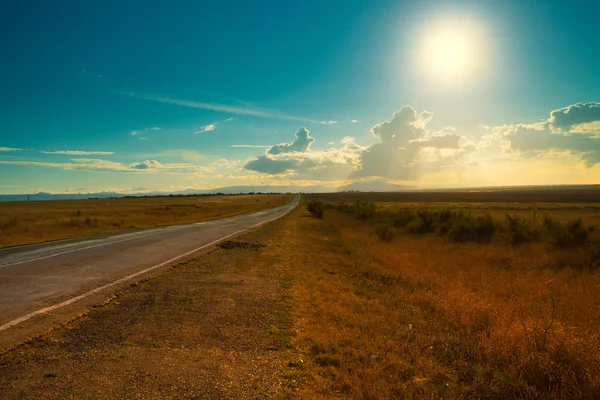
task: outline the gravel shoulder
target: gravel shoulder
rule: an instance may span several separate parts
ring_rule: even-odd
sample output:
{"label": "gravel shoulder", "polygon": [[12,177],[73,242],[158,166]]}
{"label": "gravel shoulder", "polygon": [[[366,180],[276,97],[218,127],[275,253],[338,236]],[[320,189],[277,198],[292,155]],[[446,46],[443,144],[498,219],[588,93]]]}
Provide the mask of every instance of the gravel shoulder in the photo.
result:
{"label": "gravel shoulder", "polygon": [[117,295],[112,301],[61,327],[34,339],[0,356],[0,399],[52,398],[145,398],[149,399],[184,398],[212,399],[241,398],[295,398],[298,389],[296,361],[300,358],[292,346],[290,276],[292,252],[285,240],[292,235],[289,224],[299,217],[291,215],[238,238],[206,255],[172,267],[164,273],[136,284]]}

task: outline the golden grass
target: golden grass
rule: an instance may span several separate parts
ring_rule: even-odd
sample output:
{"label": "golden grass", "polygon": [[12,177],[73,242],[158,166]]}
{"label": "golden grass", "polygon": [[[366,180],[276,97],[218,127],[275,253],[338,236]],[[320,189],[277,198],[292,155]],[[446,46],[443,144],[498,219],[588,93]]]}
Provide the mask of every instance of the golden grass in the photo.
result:
{"label": "golden grass", "polygon": [[307,217],[298,234],[302,238],[301,267],[295,267],[294,299],[296,306],[297,346],[307,355],[305,398],[333,398],[382,399],[405,398],[548,398],[567,399],[600,397],[600,272],[583,272],[569,267],[569,260],[578,257],[577,251],[555,252],[539,242],[516,247],[490,244],[452,244],[437,236],[400,236],[390,243],[377,240],[373,224],[336,211],[327,211],[324,221]]}
{"label": "golden grass", "polygon": [[225,217],[286,204],[292,199],[293,195],[238,195],[233,196],[163,197],[103,199],[18,202],[10,202],[0,203],[0,247],[33,243],[84,236],[88,235],[129,229],[196,222]]}

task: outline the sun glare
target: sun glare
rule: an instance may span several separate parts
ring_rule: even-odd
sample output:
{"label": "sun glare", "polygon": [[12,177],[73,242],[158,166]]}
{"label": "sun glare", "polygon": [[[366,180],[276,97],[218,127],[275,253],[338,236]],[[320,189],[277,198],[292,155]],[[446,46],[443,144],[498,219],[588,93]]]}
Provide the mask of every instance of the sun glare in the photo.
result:
{"label": "sun glare", "polygon": [[477,38],[471,33],[459,27],[444,27],[427,33],[423,47],[423,59],[424,67],[430,75],[434,76],[439,79],[451,82],[463,81],[469,78],[475,71],[479,62],[477,48]]}

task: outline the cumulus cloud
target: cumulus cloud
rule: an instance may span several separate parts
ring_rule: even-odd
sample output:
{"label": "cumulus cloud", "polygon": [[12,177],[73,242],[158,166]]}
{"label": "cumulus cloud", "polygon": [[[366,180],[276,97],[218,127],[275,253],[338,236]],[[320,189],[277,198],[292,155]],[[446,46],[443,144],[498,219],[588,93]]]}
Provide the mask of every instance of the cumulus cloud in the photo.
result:
{"label": "cumulus cloud", "polygon": [[295,135],[297,139],[291,143],[284,143],[276,145],[272,147],[268,150],[268,154],[275,155],[284,153],[297,152],[305,152],[309,151],[311,144],[316,140],[310,136],[310,131],[304,127],[300,127],[296,132]]}
{"label": "cumulus cloud", "polygon": [[262,155],[247,162],[243,167],[244,169],[270,175],[293,174],[295,179],[313,179],[317,177],[322,180],[328,180],[347,179],[354,171],[359,158],[358,153],[364,148],[349,140],[339,149],[333,148],[323,151],[313,151],[309,148],[315,140],[306,128],[300,127],[296,133],[296,140],[291,143],[285,143],[273,146]]}
{"label": "cumulus cloud", "polygon": [[508,143],[507,147],[509,151],[521,153],[529,156],[536,157],[542,153],[550,150],[567,151],[579,155],[585,166],[591,167],[600,162],[598,155],[600,151],[600,131],[592,129],[587,131],[581,129],[600,126],[600,103],[578,103],[566,107],[551,111],[549,118],[545,121],[533,124],[519,124],[488,129],[493,132],[494,136]]}
{"label": "cumulus cloud", "polygon": [[[459,161],[466,155],[474,151],[472,146],[461,145],[462,137],[454,133],[435,136],[428,135],[426,128],[427,123],[431,120],[433,114],[426,111],[419,113],[412,107],[405,106],[393,114],[392,119],[375,125],[371,130],[372,135],[380,139],[380,142],[367,147],[360,157],[360,167],[354,176],[359,177],[381,177],[407,180],[416,179],[424,173],[436,172]],[[434,151],[426,151],[426,149],[434,149]]]}
{"label": "cumulus cloud", "polygon": [[115,154],[114,152],[98,151],[89,151],[67,150],[59,150],[57,151],[42,151],[40,152],[44,154],[59,155],[111,155]]}
{"label": "cumulus cloud", "polygon": [[428,112],[417,113],[412,107],[402,107],[390,120],[375,125],[371,130],[372,135],[380,141],[369,146],[359,146],[353,136],[345,136],[339,141],[343,146],[322,151],[312,151],[311,146],[315,139],[311,137],[307,129],[302,127],[296,132],[296,140],[291,143],[286,143],[273,146],[262,155],[245,163],[244,169],[266,174],[276,175],[280,174],[291,175],[297,179],[318,179],[329,180],[354,179],[372,177],[402,179],[413,179],[426,172],[437,171],[444,167],[456,164],[466,155],[476,150],[473,146],[467,144],[463,137],[454,133],[438,135],[429,135],[425,127],[433,115]]}
{"label": "cumulus cloud", "polygon": [[590,102],[586,103],[577,103],[566,107],[551,111],[548,121],[551,127],[558,131],[565,132],[571,131],[573,127],[597,121],[600,121],[600,103],[596,102]]}

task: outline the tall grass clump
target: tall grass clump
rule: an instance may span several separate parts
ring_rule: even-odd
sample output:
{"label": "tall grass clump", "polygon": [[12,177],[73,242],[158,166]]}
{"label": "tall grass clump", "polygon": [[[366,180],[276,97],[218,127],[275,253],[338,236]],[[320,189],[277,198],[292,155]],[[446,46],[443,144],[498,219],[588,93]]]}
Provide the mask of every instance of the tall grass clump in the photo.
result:
{"label": "tall grass clump", "polygon": [[386,241],[392,241],[396,236],[396,232],[394,227],[391,223],[387,222],[381,222],[376,224],[375,229],[376,236],[381,240]]}

